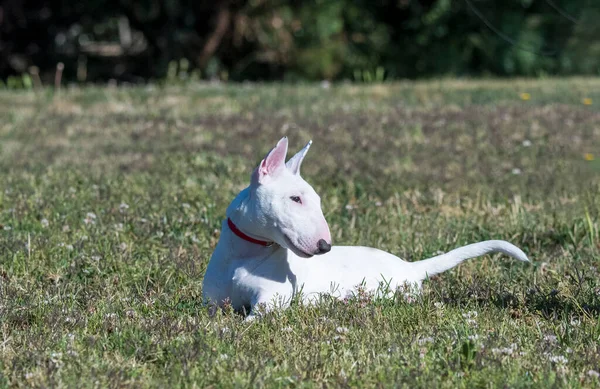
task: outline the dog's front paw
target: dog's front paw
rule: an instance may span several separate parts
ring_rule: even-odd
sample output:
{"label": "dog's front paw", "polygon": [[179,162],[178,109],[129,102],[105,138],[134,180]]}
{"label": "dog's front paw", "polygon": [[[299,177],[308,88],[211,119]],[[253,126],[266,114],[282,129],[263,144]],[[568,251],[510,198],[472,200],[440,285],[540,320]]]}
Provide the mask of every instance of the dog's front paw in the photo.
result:
{"label": "dog's front paw", "polygon": [[251,323],[259,319],[259,315],[254,313],[250,313],[244,320],[245,323]]}

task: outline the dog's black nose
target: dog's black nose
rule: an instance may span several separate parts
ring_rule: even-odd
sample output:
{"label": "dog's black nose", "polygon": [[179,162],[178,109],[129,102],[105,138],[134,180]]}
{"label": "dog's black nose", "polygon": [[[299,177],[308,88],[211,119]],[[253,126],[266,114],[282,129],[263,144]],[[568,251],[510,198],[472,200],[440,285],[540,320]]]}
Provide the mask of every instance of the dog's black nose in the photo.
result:
{"label": "dog's black nose", "polygon": [[325,239],[320,239],[317,244],[318,250],[319,250],[318,253],[320,254],[329,252],[331,249],[331,245],[324,240]]}

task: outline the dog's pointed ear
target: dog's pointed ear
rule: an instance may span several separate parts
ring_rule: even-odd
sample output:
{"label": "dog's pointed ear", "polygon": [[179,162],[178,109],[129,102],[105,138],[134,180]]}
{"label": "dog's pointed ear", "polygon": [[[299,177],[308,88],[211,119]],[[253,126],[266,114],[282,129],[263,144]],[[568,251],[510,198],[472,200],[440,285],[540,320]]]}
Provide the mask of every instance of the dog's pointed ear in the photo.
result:
{"label": "dog's pointed ear", "polygon": [[285,159],[287,154],[288,142],[287,137],[283,137],[277,144],[266,156],[261,162],[255,171],[253,175],[257,182],[261,182],[265,177],[277,175],[279,171],[285,167]]}
{"label": "dog's pointed ear", "polygon": [[300,168],[303,160],[305,156],[310,148],[312,144],[312,139],[301,150],[286,162],[286,166],[290,171],[296,175],[300,175]]}

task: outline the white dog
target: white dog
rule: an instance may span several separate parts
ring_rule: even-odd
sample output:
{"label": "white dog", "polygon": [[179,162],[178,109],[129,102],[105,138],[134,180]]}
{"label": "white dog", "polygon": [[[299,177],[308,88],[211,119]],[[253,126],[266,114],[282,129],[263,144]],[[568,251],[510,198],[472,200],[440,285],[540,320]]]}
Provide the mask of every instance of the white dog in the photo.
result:
{"label": "white dog", "polygon": [[424,279],[449,269],[467,259],[494,252],[501,252],[522,261],[528,261],[527,257],[519,248],[505,241],[493,240],[468,245],[429,259],[416,262],[406,262],[391,254],[374,248],[346,246],[331,246],[331,234],[321,209],[320,198],[314,190],[300,175],[300,166],[310,146],[310,142],[285,164],[288,145],[287,138],[282,138],[253,172],[250,185],[237,196],[227,209],[227,219],[223,221],[220,239],[208,265],[203,284],[203,297],[208,303],[220,306],[231,304],[235,310],[250,309],[249,320],[256,317],[259,305],[268,310],[277,306],[287,307],[294,295],[300,292],[303,301],[312,302],[322,294],[331,294],[341,299],[356,291],[357,285],[362,285],[367,291],[376,292],[384,282],[392,292],[404,284],[412,285],[418,291]]}

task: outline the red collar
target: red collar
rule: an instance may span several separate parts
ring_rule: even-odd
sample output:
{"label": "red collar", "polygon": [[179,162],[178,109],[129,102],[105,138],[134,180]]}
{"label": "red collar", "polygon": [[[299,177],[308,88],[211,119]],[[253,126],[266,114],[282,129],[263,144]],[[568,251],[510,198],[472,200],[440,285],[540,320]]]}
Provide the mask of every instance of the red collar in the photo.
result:
{"label": "red collar", "polygon": [[229,227],[235,235],[236,235],[242,239],[252,243],[267,247],[271,246],[274,242],[263,241],[261,240],[255,239],[247,235],[240,230],[238,228],[232,221],[229,217],[227,222]]}

